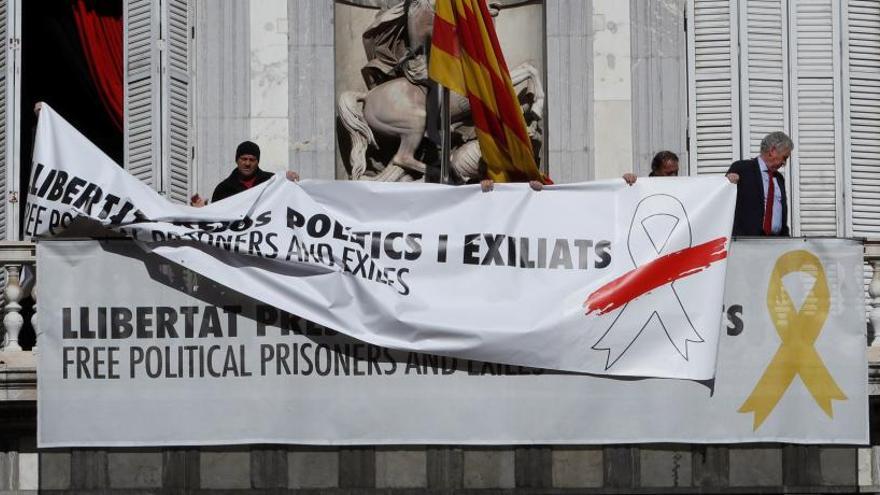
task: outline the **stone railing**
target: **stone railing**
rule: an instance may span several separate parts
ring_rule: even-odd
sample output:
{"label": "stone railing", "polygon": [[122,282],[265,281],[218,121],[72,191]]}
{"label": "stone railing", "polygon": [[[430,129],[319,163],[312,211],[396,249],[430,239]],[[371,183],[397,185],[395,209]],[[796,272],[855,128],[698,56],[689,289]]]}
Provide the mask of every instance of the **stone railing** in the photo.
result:
{"label": "stone railing", "polygon": [[873,269],[873,277],[870,282],[868,289],[869,303],[868,314],[868,318],[873,331],[873,346],[880,346],[880,318],[880,241],[867,241],[865,245],[865,260]]}
{"label": "stone railing", "polygon": [[[724,446],[585,446],[567,447],[529,446],[505,447],[457,446],[392,448],[352,447],[318,449],[290,447],[267,448],[257,447],[175,449],[153,452],[113,449],[109,452],[84,449],[14,452],[0,453],[0,468],[19,474],[17,481],[0,471],[0,489],[50,487],[54,489],[85,488],[96,493],[109,486],[159,490],[163,487],[192,488],[305,488],[315,491],[358,488],[363,493],[399,493],[387,487],[406,487],[406,494],[437,487],[451,489],[504,487],[506,492],[517,493],[516,487],[528,487],[528,491],[565,487],[570,490],[596,491],[606,487],[612,490],[673,493],[695,493],[704,489],[718,494],[728,486],[753,491],[760,485],[768,491],[782,491],[784,482],[813,493],[853,491],[857,487],[876,494],[880,487],[880,446],[863,447],[772,445],[744,446],[729,450]],[[0,351],[0,420],[6,431],[24,431],[30,439],[36,427],[36,397],[37,375],[33,351],[21,351],[17,338],[25,324],[20,301],[33,291],[31,282],[21,280],[25,267],[35,268],[34,245],[28,243],[0,242],[0,281],[4,347]],[[880,242],[868,242],[865,247],[865,261],[875,269],[870,288],[869,318],[876,334],[880,334]],[[880,396],[880,338],[869,345],[871,394]],[[202,465],[202,475],[191,479],[179,465]],[[102,476],[83,474],[83,469],[101,472]],[[388,470],[389,465],[407,468]]]}
{"label": "stone railing", "polygon": [[[36,400],[36,365],[33,351],[23,351],[19,343],[19,337],[26,323],[22,313],[21,301],[29,294],[36,298],[36,288],[35,281],[36,267],[35,246],[32,242],[0,242],[0,280],[2,287],[0,306],[2,310],[2,349],[0,349],[0,401]],[[36,311],[30,321],[36,333]],[[24,273],[28,273],[28,280],[23,280]]]}
{"label": "stone railing", "polygon": [[[29,295],[36,299],[36,267],[35,244],[21,241],[0,241],[0,285],[2,289],[0,303],[2,314],[2,338],[0,348],[0,371],[6,370],[14,362],[20,364],[33,366],[32,352],[23,352],[19,342],[20,331],[26,326],[20,302]],[[880,395],[880,239],[865,242],[865,260],[873,269],[873,277],[869,285],[868,292],[869,301],[867,309],[872,341],[868,348],[870,367],[869,373],[872,395]],[[30,323],[38,335],[36,306]],[[32,280],[23,280],[24,271],[28,269]],[[37,350],[36,344],[33,350]]]}
{"label": "stone railing", "polygon": [[[7,352],[21,351],[22,349],[19,343],[19,335],[25,324],[24,318],[21,313],[22,309],[21,302],[28,294],[36,297],[36,286],[35,282],[36,268],[35,243],[27,242],[6,241],[8,242],[0,242],[0,267],[4,271],[3,284],[2,319],[4,332],[3,337],[3,350]],[[36,312],[30,321],[36,330]],[[26,270],[28,274],[28,280],[22,280]]]}
{"label": "stone railing", "polygon": [[866,241],[865,248],[865,260],[873,269],[873,275],[868,288],[868,322],[869,326],[868,333],[870,344],[868,348],[869,376],[869,393],[876,396],[880,394],[880,241]]}

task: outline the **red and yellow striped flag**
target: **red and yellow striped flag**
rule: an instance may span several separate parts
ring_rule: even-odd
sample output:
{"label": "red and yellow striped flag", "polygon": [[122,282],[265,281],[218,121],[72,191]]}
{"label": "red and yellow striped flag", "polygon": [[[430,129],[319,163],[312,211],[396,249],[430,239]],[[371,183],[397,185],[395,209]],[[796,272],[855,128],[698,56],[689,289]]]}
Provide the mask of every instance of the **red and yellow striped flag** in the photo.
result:
{"label": "red and yellow striped flag", "polygon": [[511,182],[533,180],[547,181],[537,167],[522,111],[509,74],[485,0],[436,0],[436,5],[428,76],[438,83],[468,98],[483,158],[488,167],[488,177],[497,182]]}

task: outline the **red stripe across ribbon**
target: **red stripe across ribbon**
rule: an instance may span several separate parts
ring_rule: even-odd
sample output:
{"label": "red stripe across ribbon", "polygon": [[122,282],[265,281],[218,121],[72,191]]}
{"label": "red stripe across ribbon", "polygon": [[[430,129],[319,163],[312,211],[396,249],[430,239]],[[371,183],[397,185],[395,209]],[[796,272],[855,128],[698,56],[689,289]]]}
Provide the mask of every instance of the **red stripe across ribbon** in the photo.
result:
{"label": "red stripe across ribbon", "polygon": [[610,312],[628,303],[636,298],[657,288],[683,278],[703,271],[712,264],[727,257],[725,246],[727,238],[721,237],[702,244],[674,252],[651,261],[623,275],[601,287],[589,295],[584,304],[587,316],[595,311],[600,315]]}

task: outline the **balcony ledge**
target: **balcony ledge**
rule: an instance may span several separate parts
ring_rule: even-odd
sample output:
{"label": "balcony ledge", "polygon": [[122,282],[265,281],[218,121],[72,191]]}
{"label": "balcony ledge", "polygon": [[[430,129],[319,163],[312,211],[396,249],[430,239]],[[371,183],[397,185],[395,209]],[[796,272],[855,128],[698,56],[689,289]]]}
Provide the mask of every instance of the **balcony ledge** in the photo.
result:
{"label": "balcony ledge", "polygon": [[32,351],[0,351],[0,401],[37,401],[37,384],[36,357]]}

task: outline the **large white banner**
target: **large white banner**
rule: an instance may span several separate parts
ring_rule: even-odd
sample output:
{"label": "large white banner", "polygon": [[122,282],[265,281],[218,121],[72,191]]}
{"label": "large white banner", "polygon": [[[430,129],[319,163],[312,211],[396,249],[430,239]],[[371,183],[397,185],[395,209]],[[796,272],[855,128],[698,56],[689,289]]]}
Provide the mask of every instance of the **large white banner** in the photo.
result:
{"label": "large white banner", "polygon": [[[134,237],[147,250],[270,305],[382,347],[532,367],[613,375],[708,379],[714,375],[726,258],[736,189],[723,178],[644,179],[631,187],[619,180],[551,187],[536,193],[523,184],[498,185],[493,193],[481,193],[478,187],[357,182],[289,182],[280,177],[202,209],[171,204],[117,166],[46,105],[39,120],[24,232],[38,236],[58,235],[78,215]],[[97,280],[95,290],[117,290]]]}
{"label": "large white banner", "polygon": [[235,291],[194,274],[127,241],[51,241],[38,244],[39,316],[40,325],[38,434],[40,447],[188,445],[254,443],[344,444],[578,444],[653,442],[789,442],[858,444],[868,442],[867,370],[860,245],[852,240],[739,240],[732,245],[716,379],[706,382],[660,379],[630,379],[571,374],[390,350],[347,338],[249,297],[247,286]]}

